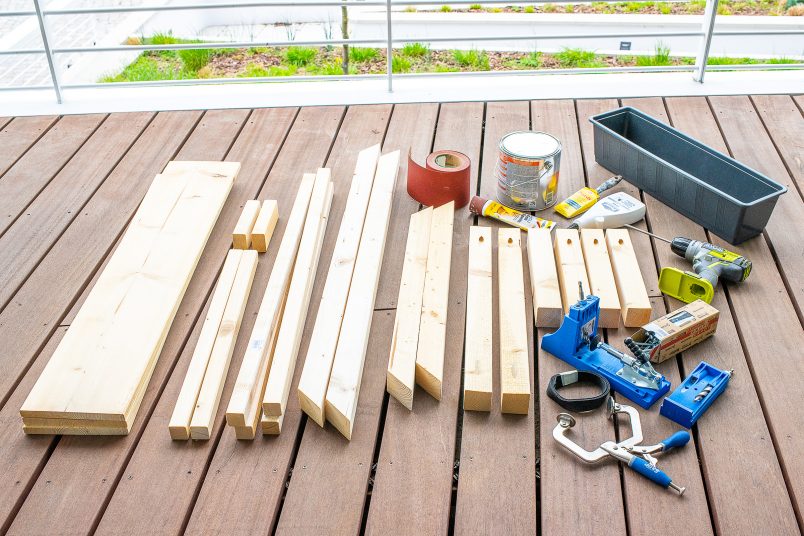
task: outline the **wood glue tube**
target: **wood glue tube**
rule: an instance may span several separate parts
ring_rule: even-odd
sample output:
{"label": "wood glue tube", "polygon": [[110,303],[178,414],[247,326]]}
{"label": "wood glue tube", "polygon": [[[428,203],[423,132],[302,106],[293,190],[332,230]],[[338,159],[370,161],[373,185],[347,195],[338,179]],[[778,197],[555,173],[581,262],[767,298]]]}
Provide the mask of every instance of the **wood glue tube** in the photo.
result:
{"label": "wood glue tube", "polygon": [[474,196],[469,203],[469,209],[472,214],[484,216],[495,219],[525,231],[535,228],[544,228],[550,230],[555,226],[555,222],[539,218],[516,210],[505,206],[493,200],[488,200],[478,196]]}

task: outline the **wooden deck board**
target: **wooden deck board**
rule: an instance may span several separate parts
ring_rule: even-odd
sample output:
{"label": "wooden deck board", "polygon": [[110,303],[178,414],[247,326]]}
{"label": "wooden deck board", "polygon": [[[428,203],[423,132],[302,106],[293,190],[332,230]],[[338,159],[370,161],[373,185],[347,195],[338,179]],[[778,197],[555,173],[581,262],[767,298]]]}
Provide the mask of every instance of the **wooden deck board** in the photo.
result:
{"label": "wooden deck board", "polygon": [[[0,309],[0,368],[0,432],[0,533],[145,533],[158,526],[163,533],[387,533],[401,528],[420,533],[471,533],[501,530],[513,534],[580,534],[606,527],[613,534],[643,534],[673,527],[699,526],[699,532],[797,534],[802,530],[801,487],[804,412],[788,403],[801,388],[801,363],[792,358],[804,344],[801,310],[801,234],[790,230],[802,227],[802,95],[624,100],[788,185],[765,234],[736,248],[755,262],[751,279],[739,286],[718,287],[713,304],[722,313],[716,336],[658,367],[676,384],[702,359],[736,372],[726,392],[694,429],[694,442],[659,463],[688,492],[680,499],[612,463],[583,466],[550,437],[559,407],[543,395],[547,378],[569,366],[536,349],[533,407],[529,416],[499,416],[496,383],[494,412],[485,416],[459,410],[466,261],[466,235],[473,219],[457,212],[443,401],[439,403],[418,389],[412,413],[385,395],[385,373],[408,216],[420,206],[406,195],[404,153],[378,292],[355,433],[349,444],[331,426],[321,429],[300,414],[296,397],[291,395],[282,436],[237,442],[218,411],[215,436],[208,442],[171,442],[166,427],[232,227],[245,199],[293,197],[296,175],[327,160],[338,184],[321,263],[329,261],[357,151],[384,139],[383,151],[411,148],[420,162],[433,144],[469,153],[481,195],[493,195],[493,167],[498,137],[509,130],[531,128],[557,134],[564,146],[558,197],[562,199],[585,184],[595,186],[612,174],[595,163],[588,116],[619,106],[618,100],[382,105],[321,108],[200,112],[0,119],[0,179],[0,230],[0,284],[8,279],[7,305]],[[245,164],[181,305],[131,435],[123,438],[29,437],[22,433],[18,410],[76,312],[156,172],[171,158],[239,160]],[[690,268],[663,243],[631,233],[656,314],[677,308],[678,301],[660,297],[657,286],[658,267]],[[648,208],[647,227],[664,236],[681,235],[721,242],[649,196],[643,196]],[[588,448],[614,436],[614,426],[599,414],[582,415],[573,433]],[[241,334],[250,331],[278,241],[261,259]],[[647,444],[679,428],[658,415],[658,404],[649,412],[640,410]],[[325,274],[318,274],[314,287],[309,324],[317,309]],[[606,335],[615,345],[634,330],[621,328]],[[240,335],[233,358],[235,370],[248,335]],[[304,354],[313,326],[306,325],[300,353]],[[7,251],[28,251],[16,261]],[[227,398],[233,381],[230,374],[223,395]],[[641,195],[625,182],[618,188]]]}

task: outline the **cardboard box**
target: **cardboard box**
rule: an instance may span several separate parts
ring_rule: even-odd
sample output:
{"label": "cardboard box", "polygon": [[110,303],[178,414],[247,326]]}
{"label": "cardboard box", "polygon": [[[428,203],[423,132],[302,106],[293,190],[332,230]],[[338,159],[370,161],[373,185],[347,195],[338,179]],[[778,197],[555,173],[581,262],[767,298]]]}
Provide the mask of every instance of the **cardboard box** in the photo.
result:
{"label": "cardboard box", "polygon": [[652,331],[660,341],[659,345],[652,353],[651,362],[660,363],[695,345],[713,334],[716,330],[719,317],[719,311],[701,300],[697,300],[665,316],[652,321],[641,328],[630,338],[637,342],[645,341],[647,331]]}

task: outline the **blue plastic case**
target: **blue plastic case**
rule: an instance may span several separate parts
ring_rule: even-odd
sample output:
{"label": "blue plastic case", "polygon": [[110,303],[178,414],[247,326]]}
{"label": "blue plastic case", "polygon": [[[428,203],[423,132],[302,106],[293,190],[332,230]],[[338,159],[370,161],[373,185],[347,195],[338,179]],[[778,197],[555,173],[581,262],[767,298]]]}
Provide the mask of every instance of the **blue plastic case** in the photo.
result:
{"label": "blue plastic case", "polygon": [[[660,408],[660,414],[688,429],[693,425],[723,391],[726,387],[731,377],[731,371],[723,371],[707,363],[702,361],[695,369],[670,396],[664,399]],[[705,395],[697,401],[694,400],[702,394]]]}

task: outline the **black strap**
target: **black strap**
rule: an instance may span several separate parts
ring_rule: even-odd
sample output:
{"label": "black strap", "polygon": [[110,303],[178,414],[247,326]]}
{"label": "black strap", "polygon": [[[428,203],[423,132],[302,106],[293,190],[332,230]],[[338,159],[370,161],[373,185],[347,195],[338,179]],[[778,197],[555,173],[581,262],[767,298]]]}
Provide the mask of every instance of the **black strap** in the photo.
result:
{"label": "black strap", "polygon": [[[604,403],[608,396],[610,391],[610,385],[607,379],[593,372],[574,370],[553,375],[548,384],[547,391],[547,395],[563,408],[575,412],[584,412],[593,410],[599,407]],[[576,383],[588,383],[600,387],[601,393],[594,396],[585,398],[569,399],[561,396],[557,391],[561,388]]]}

